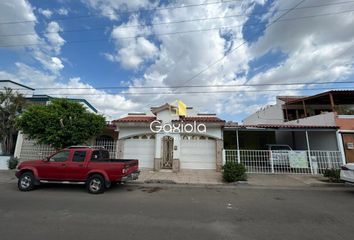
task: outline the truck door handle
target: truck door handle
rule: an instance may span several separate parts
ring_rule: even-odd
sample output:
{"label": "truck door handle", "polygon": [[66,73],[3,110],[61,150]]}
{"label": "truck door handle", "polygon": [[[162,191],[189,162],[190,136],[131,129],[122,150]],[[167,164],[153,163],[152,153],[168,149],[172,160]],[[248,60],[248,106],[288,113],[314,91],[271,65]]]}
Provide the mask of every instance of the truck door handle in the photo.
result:
{"label": "truck door handle", "polygon": [[63,164],[60,165],[64,167],[67,165],[63,163]]}
{"label": "truck door handle", "polygon": [[83,164],[80,164],[77,166],[82,167],[83,167]]}

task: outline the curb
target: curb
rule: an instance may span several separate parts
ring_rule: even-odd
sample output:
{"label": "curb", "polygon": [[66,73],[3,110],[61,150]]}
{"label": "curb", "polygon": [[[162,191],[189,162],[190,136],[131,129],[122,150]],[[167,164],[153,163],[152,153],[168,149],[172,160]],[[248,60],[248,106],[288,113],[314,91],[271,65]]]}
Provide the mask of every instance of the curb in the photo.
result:
{"label": "curb", "polygon": [[196,183],[176,183],[178,182],[169,183],[164,181],[158,182],[160,181],[151,181],[138,181],[126,183],[127,185],[138,186],[142,186],[142,185],[154,187],[160,186],[161,187],[165,186],[166,187],[180,187],[203,188],[211,188],[234,189],[268,189],[291,190],[298,190],[305,189],[309,190],[313,189],[322,190],[338,190],[347,189],[351,186],[341,183],[320,183],[304,184],[301,186],[290,186],[282,185],[284,186],[276,185],[260,185],[250,184],[244,181],[232,183],[220,183],[216,184]]}

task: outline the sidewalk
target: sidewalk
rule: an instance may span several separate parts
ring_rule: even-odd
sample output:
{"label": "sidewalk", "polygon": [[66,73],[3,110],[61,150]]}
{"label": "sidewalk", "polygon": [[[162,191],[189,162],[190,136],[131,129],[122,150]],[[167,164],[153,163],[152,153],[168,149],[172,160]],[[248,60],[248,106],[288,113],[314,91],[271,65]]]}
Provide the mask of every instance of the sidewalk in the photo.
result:
{"label": "sidewalk", "polygon": [[[301,175],[267,174],[248,174],[248,181],[228,184],[223,182],[221,173],[210,170],[184,170],[177,173],[162,170],[158,172],[147,170],[142,170],[138,180],[131,182],[135,184],[184,184],[193,185],[226,186],[233,187],[231,186],[258,187],[282,188],[315,187],[332,187],[345,186],[341,183],[329,183],[323,176],[317,175]],[[17,179],[15,176],[15,170],[0,170],[0,183],[16,183]]]}
{"label": "sidewalk", "polygon": [[182,184],[203,184],[212,185],[223,184],[222,177],[221,173],[217,172],[213,170],[183,170],[177,173],[174,173],[171,171],[162,170],[158,172],[153,171],[149,170],[142,170],[138,180],[135,182],[140,183],[170,183],[175,184],[173,183]]}
{"label": "sidewalk", "polygon": [[341,183],[332,183],[328,182],[326,178],[320,175],[305,175],[297,174],[299,175],[293,174],[248,174],[248,179],[247,183],[249,186],[272,187],[324,187],[328,186],[332,187],[341,186],[345,185]]}

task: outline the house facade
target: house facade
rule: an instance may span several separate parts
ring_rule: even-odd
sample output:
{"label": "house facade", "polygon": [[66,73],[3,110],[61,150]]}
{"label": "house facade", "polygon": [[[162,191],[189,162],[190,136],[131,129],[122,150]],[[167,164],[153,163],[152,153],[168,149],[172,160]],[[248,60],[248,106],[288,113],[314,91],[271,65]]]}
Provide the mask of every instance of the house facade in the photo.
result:
{"label": "house facade", "polygon": [[[244,119],[243,124],[248,125],[273,124],[293,126],[300,126],[309,127],[313,126],[322,127],[337,127],[337,139],[339,148],[347,162],[354,162],[354,90],[334,90],[311,96],[280,96],[278,97],[275,105],[268,106],[261,109]],[[326,138],[318,137],[317,140],[318,142],[322,141],[324,147],[326,144]]]}
{"label": "house facade", "polygon": [[214,114],[204,114],[196,112],[193,108],[189,107],[186,110],[186,114],[183,116],[176,114],[176,106],[167,103],[161,106],[151,108],[151,112],[147,113],[134,113],[113,121],[117,131],[119,131],[119,137],[117,145],[117,158],[130,158],[139,159],[141,168],[153,169],[156,170],[167,169],[176,172],[185,169],[204,169],[220,171],[222,166],[223,133],[222,131],[225,121],[219,118]]}

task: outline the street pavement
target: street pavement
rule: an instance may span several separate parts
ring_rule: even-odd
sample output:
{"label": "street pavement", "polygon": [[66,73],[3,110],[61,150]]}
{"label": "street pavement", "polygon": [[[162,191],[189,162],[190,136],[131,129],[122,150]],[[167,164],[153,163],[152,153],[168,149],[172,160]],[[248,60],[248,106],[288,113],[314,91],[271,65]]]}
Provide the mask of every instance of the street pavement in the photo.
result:
{"label": "street pavement", "polygon": [[115,186],[102,195],[93,195],[86,193],[84,187],[79,185],[72,186],[64,185],[47,185],[30,192],[19,192],[14,183],[0,183],[0,240],[21,239],[77,239],[140,239],[148,240],[171,239],[204,239],[273,239],[353,239],[354,233],[354,213],[353,209],[354,195],[354,188],[349,187],[325,188],[273,188],[230,186],[215,186],[153,185],[144,184]]}

